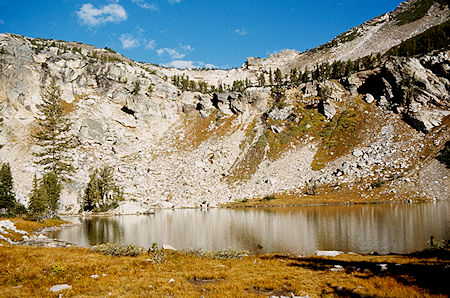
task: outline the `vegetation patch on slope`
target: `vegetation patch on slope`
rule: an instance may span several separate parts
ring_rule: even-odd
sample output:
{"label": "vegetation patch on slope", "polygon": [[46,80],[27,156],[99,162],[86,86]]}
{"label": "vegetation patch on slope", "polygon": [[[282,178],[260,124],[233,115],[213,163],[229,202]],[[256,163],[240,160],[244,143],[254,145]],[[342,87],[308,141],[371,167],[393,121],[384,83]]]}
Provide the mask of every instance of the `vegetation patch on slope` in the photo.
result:
{"label": "vegetation patch on slope", "polygon": [[425,54],[430,52],[434,50],[448,50],[450,42],[450,21],[433,27],[420,34],[408,39],[404,41],[400,44],[394,47],[387,51],[386,56],[404,56],[408,57],[416,55]]}
{"label": "vegetation patch on slope", "polygon": [[313,170],[319,170],[325,167],[327,163],[350,152],[350,149],[354,147],[360,140],[356,137],[356,130],[361,129],[360,122],[361,124],[361,119],[357,112],[354,108],[348,108],[338,115],[335,115],[331,121],[325,125],[323,129],[319,133],[322,138],[322,143],[317,152],[314,158],[312,165]]}
{"label": "vegetation patch on slope", "polygon": [[401,26],[423,18],[429,10],[433,4],[447,5],[448,7],[448,1],[444,0],[420,0],[411,5],[413,6],[409,9],[398,14],[395,18],[397,21],[397,25]]}
{"label": "vegetation patch on slope", "polygon": [[202,143],[207,140],[212,136],[219,137],[225,136],[227,133],[231,132],[233,121],[237,117],[236,115],[230,116],[222,116],[219,111],[214,111],[210,116],[203,118],[196,114],[194,115],[187,115],[182,126],[183,130],[184,138],[177,141],[175,145],[178,150],[191,150],[197,148]]}

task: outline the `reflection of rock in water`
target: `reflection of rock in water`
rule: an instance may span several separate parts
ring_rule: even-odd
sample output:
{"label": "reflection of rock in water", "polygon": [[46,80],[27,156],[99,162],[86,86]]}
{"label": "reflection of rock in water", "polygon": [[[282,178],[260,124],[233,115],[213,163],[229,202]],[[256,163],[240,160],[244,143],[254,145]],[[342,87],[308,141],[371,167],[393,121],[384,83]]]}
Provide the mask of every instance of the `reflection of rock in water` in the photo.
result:
{"label": "reflection of rock in water", "polygon": [[109,217],[88,217],[80,219],[81,225],[59,231],[57,235],[59,239],[85,246],[107,242],[118,242],[150,247],[154,241],[160,245],[169,244],[178,249],[198,249],[209,250],[233,248],[240,250],[249,250],[253,253],[288,252],[296,254],[312,254],[317,250],[335,250],[367,253],[373,251],[381,253],[395,252],[406,253],[423,249],[431,234],[440,239],[450,239],[448,216],[449,202],[445,202],[422,204],[393,204],[280,208],[235,210],[237,209],[211,209],[207,211],[189,209],[181,210],[160,210],[154,215],[137,215]]}

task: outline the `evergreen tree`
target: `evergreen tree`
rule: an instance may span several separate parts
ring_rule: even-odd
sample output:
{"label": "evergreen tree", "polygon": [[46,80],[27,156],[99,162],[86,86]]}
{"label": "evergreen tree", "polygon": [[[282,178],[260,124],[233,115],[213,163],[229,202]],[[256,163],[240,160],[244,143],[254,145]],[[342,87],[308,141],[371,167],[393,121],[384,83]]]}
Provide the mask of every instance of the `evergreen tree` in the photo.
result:
{"label": "evergreen tree", "polygon": [[0,209],[5,208],[10,212],[14,210],[16,203],[15,195],[13,189],[13,181],[10,167],[9,163],[3,163],[0,169]]}
{"label": "evergreen tree", "polygon": [[39,131],[33,136],[40,147],[39,152],[35,153],[36,159],[35,163],[43,167],[44,173],[53,172],[59,178],[65,181],[69,180],[70,173],[73,169],[71,164],[72,159],[68,152],[71,149],[75,147],[74,137],[70,133],[71,123],[68,117],[64,114],[60,96],[61,92],[54,79],[52,82],[46,89],[42,96],[43,105],[41,106],[37,122]]}
{"label": "evergreen tree", "polygon": [[53,172],[49,172],[44,175],[41,180],[38,180],[36,176],[34,177],[33,184],[33,188],[30,196],[29,211],[30,214],[33,219],[41,221],[47,218],[52,218],[56,216],[56,212],[58,208],[59,204],[59,200],[62,188],[57,175]]}
{"label": "evergreen tree", "polygon": [[281,71],[278,67],[274,73],[275,78],[274,76],[274,78],[276,85],[281,86],[282,84],[283,79]]}
{"label": "evergreen tree", "polygon": [[82,203],[84,211],[106,211],[114,208],[119,205],[117,203],[123,199],[123,194],[120,188],[116,184],[113,175],[113,170],[109,167],[103,167],[103,168],[94,170],[94,172],[90,176],[90,180],[86,188]]}
{"label": "evergreen tree", "polygon": [[263,87],[265,84],[265,78],[264,73],[261,73],[258,77],[258,84]]}

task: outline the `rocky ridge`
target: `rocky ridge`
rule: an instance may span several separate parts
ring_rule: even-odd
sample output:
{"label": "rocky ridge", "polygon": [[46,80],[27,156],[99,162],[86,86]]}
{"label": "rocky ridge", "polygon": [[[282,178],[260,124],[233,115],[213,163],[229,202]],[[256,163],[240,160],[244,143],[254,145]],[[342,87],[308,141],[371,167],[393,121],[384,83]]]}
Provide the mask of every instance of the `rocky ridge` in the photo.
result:
{"label": "rocky ridge", "polygon": [[[235,81],[248,79],[251,83],[264,69],[296,64],[299,60],[296,51],[285,51],[266,60],[250,59],[244,68],[229,70],[175,70],[132,61],[114,52],[76,43],[35,39],[9,34],[0,34],[0,116],[4,119],[0,129],[0,161],[11,163],[18,199],[26,205],[33,175],[40,171],[33,162],[31,153],[37,149],[31,138],[41,101],[40,94],[53,77],[61,89],[65,108],[73,123],[73,133],[77,136],[78,146],[73,152],[75,172],[73,182],[65,187],[61,208],[62,212],[73,213],[79,211],[79,199],[93,168],[108,164],[116,169],[116,176],[128,199],[119,206],[118,213],[144,212],[156,208],[217,206],[222,203],[279,193],[295,193],[300,199],[311,185],[350,186],[360,190],[362,196],[369,196],[364,191],[381,181],[386,185],[385,194],[394,196],[404,194],[410,197],[445,198],[448,191],[448,168],[431,160],[449,139],[449,51],[442,51],[412,58],[391,57],[383,60],[372,69],[335,80],[311,81],[286,88],[282,102],[272,96],[273,86],[252,86],[242,91],[208,92],[187,91],[172,83],[171,77],[185,75],[197,82],[202,81],[212,86],[231,85]],[[448,8],[440,9],[435,5],[422,20],[404,25],[411,29],[425,28],[448,18]],[[393,13],[368,22],[361,26],[383,26],[383,30],[392,33],[393,16],[406,8],[409,2]],[[363,39],[366,45],[377,41],[371,28],[364,31],[348,44]],[[350,53],[339,43],[322,51]],[[321,52],[322,59],[341,59],[339,55],[327,56]],[[412,33],[400,26],[402,34],[409,37]],[[375,51],[385,51],[391,43],[386,43],[383,49],[371,48]],[[432,171],[433,185],[425,182]]]}

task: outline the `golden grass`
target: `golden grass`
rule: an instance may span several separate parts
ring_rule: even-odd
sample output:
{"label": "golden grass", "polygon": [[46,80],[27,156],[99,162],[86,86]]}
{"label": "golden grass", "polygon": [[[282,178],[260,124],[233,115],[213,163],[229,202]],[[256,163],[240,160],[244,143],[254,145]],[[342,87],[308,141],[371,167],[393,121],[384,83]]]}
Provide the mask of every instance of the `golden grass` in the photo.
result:
{"label": "golden grass", "polygon": [[[199,145],[205,141],[214,136],[218,138],[224,136],[228,133],[232,131],[233,124],[233,120],[237,118],[237,115],[227,116],[220,116],[218,111],[216,111],[206,118],[202,118],[196,114],[194,115],[188,115],[184,120],[183,127],[185,138],[175,144],[175,147],[180,150],[192,150],[198,148]],[[211,124],[212,125],[216,126],[212,129],[210,129]]]}
{"label": "golden grass", "polygon": [[412,198],[415,202],[426,201],[426,199],[416,195],[412,195],[408,192],[400,193],[400,191],[395,194],[391,193],[386,193],[386,187],[383,186],[369,190],[361,190],[353,185],[347,185],[341,184],[338,189],[335,189],[331,186],[323,186],[317,187],[315,195],[310,195],[300,194],[297,192],[289,192],[277,193],[273,195],[274,199],[256,198],[245,200],[237,201],[225,204],[223,207],[239,208],[246,207],[261,207],[284,206],[324,205],[345,204],[364,204],[381,203],[404,202]]}
{"label": "golden grass", "polygon": [[[71,285],[72,289],[61,292],[66,296],[85,296],[102,297],[111,295],[133,297],[149,296],[162,297],[170,296],[187,297],[236,297],[245,296],[254,297],[272,295],[307,295],[311,297],[352,294],[366,296],[403,297],[419,297],[435,294],[447,295],[449,290],[445,287],[444,267],[449,265],[447,261],[400,256],[370,256],[348,255],[331,258],[296,258],[287,256],[269,255],[252,256],[239,260],[215,260],[177,252],[168,252],[167,261],[161,265],[146,261],[147,256],[131,257],[119,257],[107,256],[81,248],[41,248],[18,246],[0,248],[0,297],[43,297],[51,295],[49,289],[52,285],[66,283]],[[378,271],[377,263],[386,263],[393,269],[383,272]],[[338,264],[344,266],[345,270],[340,272],[333,272],[329,269]],[[100,275],[98,279],[90,278],[95,274]],[[170,279],[176,280],[169,284]]]}

